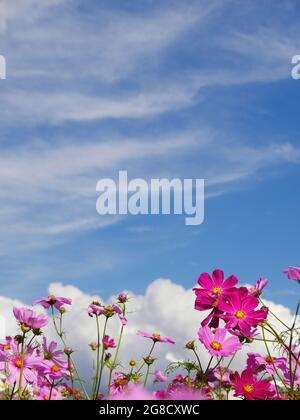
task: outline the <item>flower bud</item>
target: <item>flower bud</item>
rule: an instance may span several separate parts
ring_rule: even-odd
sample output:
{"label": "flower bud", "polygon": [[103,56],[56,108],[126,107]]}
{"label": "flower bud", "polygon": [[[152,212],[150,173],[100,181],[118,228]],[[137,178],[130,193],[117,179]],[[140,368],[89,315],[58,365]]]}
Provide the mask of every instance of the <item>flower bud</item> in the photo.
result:
{"label": "flower bud", "polygon": [[149,366],[153,364],[156,359],[155,359],[150,356],[148,356],[144,358],[144,362]]}
{"label": "flower bud", "polygon": [[99,346],[98,347],[98,343],[94,342],[93,342],[89,344],[89,348],[90,347],[92,351],[96,351]]}
{"label": "flower bud", "polygon": [[64,353],[68,356],[70,356],[74,351],[72,348],[68,347],[67,346],[64,350]]}
{"label": "flower bud", "polygon": [[126,303],[128,300],[128,296],[123,292],[124,293],[120,293],[118,297],[118,302],[121,303]]}
{"label": "flower bud", "polygon": [[62,316],[66,311],[66,310],[63,306],[59,308],[59,312],[61,313]]}
{"label": "flower bud", "polygon": [[17,335],[14,337],[14,341],[15,341],[20,344],[22,344],[23,340],[23,337],[21,335]]}
{"label": "flower bud", "polygon": [[105,306],[105,310],[104,315],[108,318],[112,317],[113,316],[115,312],[113,306]]}
{"label": "flower bud", "polygon": [[190,341],[185,345],[186,349],[193,350],[195,350],[195,341],[193,340],[194,341]]}
{"label": "flower bud", "polygon": [[111,359],[112,355],[111,353],[106,353],[105,356],[105,362],[107,362]]}
{"label": "flower bud", "polygon": [[132,361],[131,359],[128,363],[130,367],[135,367],[136,365],[136,361],[132,359]]}

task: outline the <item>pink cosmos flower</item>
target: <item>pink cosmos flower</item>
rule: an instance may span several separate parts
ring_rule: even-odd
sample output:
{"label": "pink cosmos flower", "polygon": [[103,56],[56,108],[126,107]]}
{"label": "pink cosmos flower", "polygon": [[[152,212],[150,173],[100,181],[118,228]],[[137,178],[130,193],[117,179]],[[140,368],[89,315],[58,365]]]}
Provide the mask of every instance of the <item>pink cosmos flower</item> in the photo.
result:
{"label": "pink cosmos flower", "polygon": [[154,374],[155,378],[155,382],[159,383],[163,383],[167,381],[168,378],[159,370],[156,370]]}
{"label": "pink cosmos flower", "polygon": [[18,308],[14,307],[13,310],[14,315],[16,319],[21,325],[22,326],[32,329],[39,329],[43,327],[48,324],[48,319],[45,315],[41,314],[38,314],[30,309],[26,308]]}
{"label": "pink cosmos flower", "polygon": [[244,370],[240,376],[238,372],[235,372],[232,376],[231,374],[231,378],[235,392],[235,396],[243,396],[247,400],[266,400],[271,398],[274,396],[274,392],[271,387],[270,381],[266,379],[262,380],[257,379],[252,373],[252,372],[248,370]]}
{"label": "pink cosmos flower", "polygon": [[110,387],[110,393],[113,397],[114,396],[119,393],[128,390],[128,387],[129,381],[128,377],[124,375],[121,373],[115,372],[114,374],[114,378],[113,382]]}
{"label": "pink cosmos flower", "polygon": [[267,286],[268,282],[268,280],[266,279],[259,278],[255,285],[255,286],[250,288],[249,291],[253,296],[258,297],[262,294],[263,289]]}
{"label": "pink cosmos flower", "polygon": [[12,337],[8,336],[7,335],[5,343],[0,343],[0,351],[3,352],[11,350]]}
{"label": "pink cosmos flower", "polygon": [[243,287],[241,287],[229,295],[220,299],[219,305],[219,309],[226,313],[220,317],[226,322],[226,329],[239,329],[243,333],[247,335],[252,327],[256,327],[267,318],[267,312],[264,308],[256,311],[254,309],[259,305],[259,300],[249,293],[247,289]]}
{"label": "pink cosmos flower", "polygon": [[212,272],[212,277],[207,273],[202,273],[198,279],[198,283],[202,289],[196,289],[198,288],[192,289],[197,293],[198,290],[203,290],[214,296],[220,296],[225,293],[231,293],[234,287],[238,283],[238,279],[233,275],[224,281],[224,273],[221,269],[217,269]]}
{"label": "pink cosmos flower", "polygon": [[105,335],[103,339],[103,345],[105,350],[108,350],[110,348],[115,348],[116,346],[114,339],[110,339],[108,335]]}
{"label": "pink cosmos flower", "polygon": [[60,391],[57,388],[53,388],[51,391],[51,388],[46,386],[42,386],[44,387],[38,387],[34,389],[34,393],[33,391],[36,400],[42,400],[47,401],[51,399],[52,400],[61,400],[65,399],[62,395]]}
{"label": "pink cosmos flower", "polygon": [[300,268],[298,267],[293,266],[289,266],[288,268],[283,271],[283,272],[288,278],[289,279],[294,280],[300,283]]}
{"label": "pink cosmos flower", "polygon": [[123,326],[127,325],[127,320],[125,316],[124,316],[122,311],[118,305],[113,304],[112,306],[114,311],[118,316]]}
{"label": "pink cosmos flower", "polygon": [[286,366],[286,359],[283,357],[279,358],[267,356],[264,357],[257,353],[248,353],[247,366],[254,374],[261,371],[266,371],[271,375],[275,375],[277,370],[282,369],[283,371]]}
{"label": "pink cosmos flower", "polygon": [[[23,362],[23,366],[22,387],[23,387],[27,384],[32,384],[36,383],[37,379],[37,369],[40,369],[42,366],[42,360],[29,354],[25,353]],[[22,365],[22,359],[21,354],[17,353],[7,359],[6,365],[8,370],[8,376],[7,380],[10,385],[13,385],[15,382],[17,385],[20,377],[20,373]]]}
{"label": "pink cosmos flower", "polygon": [[64,304],[70,305],[72,304],[72,300],[68,298],[60,297],[56,297],[52,295],[47,296],[49,297],[44,297],[40,299],[33,302],[32,304],[33,306],[37,305],[41,305],[43,308],[47,309],[53,306],[57,309],[60,309]]}
{"label": "pink cosmos flower", "polygon": [[220,315],[223,314],[218,305],[220,297],[233,292],[236,288],[234,286],[238,283],[238,279],[232,275],[228,279],[224,281],[224,274],[222,270],[217,269],[213,272],[212,277],[207,273],[202,273],[198,279],[198,283],[202,288],[195,288],[192,290],[196,293],[195,309],[200,311],[204,311],[212,309],[211,313],[202,321],[201,325],[204,326],[209,323],[209,327],[216,328],[220,325],[219,324]]}
{"label": "pink cosmos flower", "polygon": [[157,333],[154,333],[150,334],[146,332],[140,331],[139,332],[138,330],[137,335],[153,340],[155,342],[167,343],[171,344],[175,344],[175,342],[169,338],[165,338],[161,337],[161,335]]}
{"label": "pink cosmos flower", "polygon": [[139,385],[131,384],[130,385],[119,392],[115,393],[112,397],[111,400],[127,400],[131,401],[144,400],[154,400],[155,396],[150,393],[143,387]]}
{"label": "pink cosmos flower", "polygon": [[225,338],[228,331],[224,328],[220,328],[216,329],[214,335],[208,326],[204,326],[199,329],[198,334],[199,339],[209,352],[213,356],[224,356],[224,357],[232,355],[243,347],[237,337],[232,336],[228,338]]}
{"label": "pink cosmos flower", "polygon": [[105,307],[99,302],[97,301],[93,301],[88,307],[88,314],[91,316],[96,315],[94,316],[98,316],[96,317],[103,315],[105,311]]}
{"label": "pink cosmos flower", "polygon": [[43,365],[39,369],[39,373],[43,375],[44,376],[48,376],[52,381],[64,378],[66,378],[66,379],[70,376],[70,372],[69,372],[67,363],[64,364],[60,363],[59,365],[50,361],[44,361]]}
{"label": "pink cosmos flower", "polygon": [[65,367],[65,361],[61,360],[60,358],[64,356],[64,352],[60,350],[57,350],[57,346],[58,346],[56,342],[52,341],[47,346],[47,341],[45,337],[43,337],[42,340],[42,345],[43,355],[45,360],[51,361],[61,367]]}

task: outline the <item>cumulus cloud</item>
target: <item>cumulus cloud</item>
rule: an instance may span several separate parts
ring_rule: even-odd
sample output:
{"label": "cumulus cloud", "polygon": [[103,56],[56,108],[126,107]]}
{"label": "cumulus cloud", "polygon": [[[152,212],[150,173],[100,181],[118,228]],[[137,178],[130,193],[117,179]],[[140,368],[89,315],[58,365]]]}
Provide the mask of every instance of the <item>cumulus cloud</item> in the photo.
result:
{"label": "cumulus cloud", "polygon": [[[176,345],[158,344],[154,354],[157,358],[156,367],[164,368],[171,362],[193,356],[183,347],[189,340],[197,338],[197,334],[203,314],[194,310],[194,295],[191,289],[186,289],[168,279],[159,278],[150,284],[142,296],[129,291],[130,298],[128,321],[120,354],[120,359],[125,363],[131,359],[141,360],[141,357],[147,355],[151,343],[147,340],[136,335],[138,330],[143,330],[151,333],[157,332],[176,341]],[[49,293],[59,296],[71,297],[73,301],[72,307],[65,316],[65,327],[67,343],[76,350],[75,357],[82,375],[87,379],[91,377],[93,369],[92,353],[87,344],[96,339],[96,328],[94,320],[87,315],[86,309],[91,301],[97,299],[107,304],[115,298],[113,297],[104,302],[101,297],[88,294],[72,285],[65,285],[61,283],[52,283],[49,287]],[[0,302],[1,312],[6,319],[7,333],[16,332],[15,323],[11,314],[12,305],[21,305],[21,302],[1,297]],[[233,368],[243,368],[247,351],[266,353],[263,342],[254,342],[251,347],[247,346],[236,356]],[[288,325],[292,324],[293,317],[291,311],[282,305],[270,301],[266,301],[267,306],[284,322]],[[112,319],[109,324],[109,335],[117,339],[120,328],[120,323],[118,319]],[[209,358],[207,351],[198,343],[199,354],[205,365]],[[272,322],[280,332],[281,327],[278,321]],[[48,332],[52,334],[50,327]]]}

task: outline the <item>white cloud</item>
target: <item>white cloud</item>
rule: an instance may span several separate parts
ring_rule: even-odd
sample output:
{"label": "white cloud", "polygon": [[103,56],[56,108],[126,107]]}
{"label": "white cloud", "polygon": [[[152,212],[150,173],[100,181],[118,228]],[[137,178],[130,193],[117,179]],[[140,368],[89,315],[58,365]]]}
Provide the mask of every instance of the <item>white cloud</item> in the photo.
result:
{"label": "white cloud", "polygon": [[[177,341],[175,346],[164,344],[157,345],[155,356],[160,359],[156,366],[164,368],[172,361],[181,360],[188,357],[192,359],[192,354],[184,350],[184,346],[189,340],[197,338],[197,332],[204,314],[194,310],[194,295],[191,289],[187,289],[167,279],[158,279],[150,284],[143,295],[139,295],[129,292],[131,298],[128,317],[128,322],[120,355],[120,359],[124,363],[133,358],[138,360],[147,354],[151,343],[147,340],[136,335],[137,330],[143,330],[149,332],[158,332]],[[89,378],[92,373],[92,353],[87,345],[96,339],[95,321],[87,315],[86,308],[92,300],[97,299],[105,303],[112,302],[113,297],[105,302],[98,297],[85,293],[76,287],[59,283],[52,283],[49,287],[49,293],[59,296],[65,296],[73,299],[73,306],[65,315],[65,330],[68,344],[76,350],[75,357],[85,378]],[[15,332],[13,318],[11,314],[12,304],[18,305],[22,303],[1,297],[0,302],[3,314],[7,321],[7,332]],[[246,353],[250,351],[265,353],[264,345],[260,342],[256,342],[239,353],[232,367],[240,369],[244,367]],[[292,323],[293,317],[289,309],[271,301],[265,301],[271,310],[277,314],[282,321],[289,325]],[[118,319],[109,321],[109,335],[117,339],[120,323]],[[209,359],[207,352],[199,342],[197,347],[204,365]],[[281,325],[276,321],[272,324],[281,332]]]}

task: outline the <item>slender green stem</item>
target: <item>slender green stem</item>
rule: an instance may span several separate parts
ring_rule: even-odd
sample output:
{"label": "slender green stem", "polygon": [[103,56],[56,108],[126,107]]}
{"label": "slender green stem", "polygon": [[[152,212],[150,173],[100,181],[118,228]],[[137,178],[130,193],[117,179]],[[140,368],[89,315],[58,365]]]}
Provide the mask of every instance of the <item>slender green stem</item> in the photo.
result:
{"label": "slender green stem", "polygon": [[213,358],[213,355],[210,359],[205,372],[206,374],[208,372],[212,362]]}
{"label": "slender green stem", "polygon": [[146,387],[150,371],[150,366],[148,363],[147,368],[147,369],[144,382],[144,387]]}
{"label": "slender green stem", "polygon": [[18,395],[20,400],[22,393],[21,388],[22,390],[22,383],[24,368],[25,350],[24,352],[25,346],[25,340],[26,334],[27,333],[23,332],[21,350],[21,362],[19,379],[18,388]]}
{"label": "slender green stem", "polygon": [[119,352],[124,330],[124,325],[122,325],[120,333],[116,350],[115,354],[110,370],[109,374],[108,389],[108,397],[110,394],[110,388],[112,379],[112,375],[114,370],[116,366],[117,359]]}
{"label": "slender green stem", "polygon": [[[286,324],[273,312],[268,308],[268,314],[272,315],[275,319],[281,323],[287,330],[290,330],[290,327]],[[261,298],[259,298],[259,299],[263,306],[267,307]]]}
{"label": "slender green stem", "polygon": [[[88,394],[86,390],[82,380],[80,377],[72,356],[70,356],[70,359],[75,372],[76,373],[77,379],[81,386],[87,400],[89,400],[90,399]],[[58,330],[55,320],[55,316],[53,306],[51,306],[52,316],[53,323],[56,333],[59,337],[65,349],[67,346],[67,345],[63,337],[63,335],[62,330],[60,333]]]}
{"label": "slender green stem", "polygon": [[106,318],[103,331],[102,342],[101,362],[100,366],[100,370],[98,380],[97,386],[96,384],[95,394],[94,398],[96,399],[97,396],[99,392],[101,384],[103,370],[104,368],[104,356],[105,352],[104,343],[104,338],[106,334],[107,325],[108,321],[108,317],[106,317]]}
{"label": "slender green stem", "polygon": [[100,350],[100,329],[99,320],[97,315],[95,315],[96,319],[97,337],[97,345],[96,364],[96,372],[95,377],[93,383],[92,394],[91,399],[94,399],[95,395],[96,387],[98,382],[99,368]]}
{"label": "slender green stem", "polygon": [[[284,381],[279,374],[277,369],[274,363],[273,358],[270,352],[267,342],[265,340],[265,345],[270,361],[272,364],[274,370],[277,376],[280,380],[284,387],[287,388]],[[265,331],[264,326],[261,326],[263,338],[265,339]]]}
{"label": "slender green stem", "polygon": [[[292,356],[293,352],[292,348],[293,344],[293,334],[296,323],[299,310],[300,302],[299,300],[298,303],[295,315],[293,324],[290,331],[289,350],[289,359],[290,377],[290,383],[291,391],[295,390],[294,389],[294,378],[292,362]],[[297,364],[296,367],[297,369]]]}
{"label": "slender green stem", "polygon": [[[151,347],[150,351],[147,357],[150,357],[151,356],[153,351],[156,344],[156,341],[153,341],[153,343]],[[147,363],[144,361],[140,367],[136,372],[137,373],[139,373],[145,365]]]}
{"label": "slender green stem", "polygon": [[226,369],[230,369],[229,368],[234,360],[235,357],[237,353],[236,351],[231,358],[226,368]]}
{"label": "slender green stem", "polygon": [[203,370],[199,356],[194,348],[193,351],[195,355],[199,365],[199,367],[202,373],[203,373]]}

